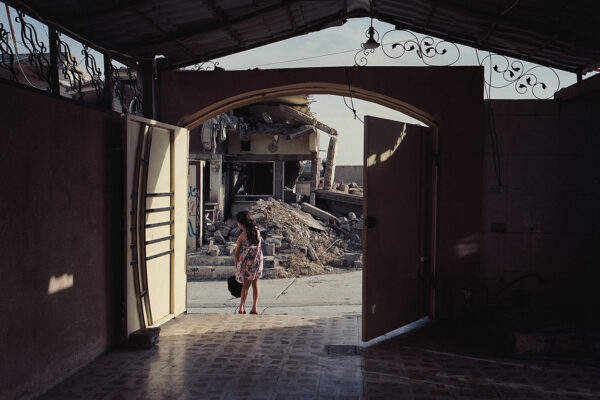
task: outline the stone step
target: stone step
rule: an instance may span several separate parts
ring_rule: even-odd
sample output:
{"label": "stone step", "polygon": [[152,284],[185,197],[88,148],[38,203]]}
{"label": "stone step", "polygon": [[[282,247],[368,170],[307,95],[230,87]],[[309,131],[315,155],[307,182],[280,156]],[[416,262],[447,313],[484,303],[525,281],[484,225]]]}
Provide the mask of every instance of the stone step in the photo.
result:
{"label": "stone step", "polygon": [[201,254],[188,254],[187,258],[187,262],[188,266],[192,265],[196,266],[200,266],[205,265],[203,266],[224,265],[233,265],[233,256],[210,256],[205,254],[199,255]]}
{"label": "stone step", "polygon": [[[188,281],[222,280],[224,280],[235,274],[235,266],[195,266],[193,267],[188,267],[187,274]],[[263,278],[276,278],[281,267],[277,267],[271,268],[263,268]]]}

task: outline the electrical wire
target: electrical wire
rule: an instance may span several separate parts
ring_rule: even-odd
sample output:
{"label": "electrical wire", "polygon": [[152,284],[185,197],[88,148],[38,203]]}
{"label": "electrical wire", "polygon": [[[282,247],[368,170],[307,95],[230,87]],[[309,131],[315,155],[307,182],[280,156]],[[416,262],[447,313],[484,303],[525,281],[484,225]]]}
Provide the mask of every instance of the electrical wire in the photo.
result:
{"label": "electrical wire", "polygon": [[[323,54],[307,57],[287,60],[271,62],[268,63],[258,64],[232,68],[232,70],[242,70],[256,68],[260,67],[273,65],[282,64],[293,62],[302,61],[320,58],[360,51],[365,50],[361,48],[353,49],[337,52]],[[387,43],[381,43],[381,47],[390,45],[394,46],[395,42],[389,42]]]}
{"label": "electrical wire", "polygon": [[308,57],[279,61],[267,63],[253,65],[235,68],[241,70],[255,68],[260,67],[287,63],[291,62],[302,61],[319,58],[326,57],[354,52],[360,51],[362,49],[353,49],[337,52],[324,54]]}
{"label": "electrical wire", "polygon": [[[489,127],[490,138],[492,150],[492,160],[497,181],[499,186],[502,186],[502,162],[500,154],[500,147],[498,135],[496,129],[495,117],[492,105],[491,93],[492,83],[492,60],[491,53],[488,51],[488,57],[490,60],[489,76],[487,85],[484,85],[484,99],[486,96],[488,100],[486,104],[487,108],[488,108],[486,121]],[[479,65],[482,65],[479,56],[477,49],[474,49],[476,54],[477,60]]]}
{"label": "electrical wire", "polygon": [[348,109],[352,111],[354,115],[354,119],[358,119],[360,122],[364,124],[364,122],[357,114],[357,112],[354,106],[351,87],[350,82],[349,76],[348,67],[344,67],[348,88],[351,105],[348,105],[347,100],[346,102],[346,97],[342,96],[344,103]]}

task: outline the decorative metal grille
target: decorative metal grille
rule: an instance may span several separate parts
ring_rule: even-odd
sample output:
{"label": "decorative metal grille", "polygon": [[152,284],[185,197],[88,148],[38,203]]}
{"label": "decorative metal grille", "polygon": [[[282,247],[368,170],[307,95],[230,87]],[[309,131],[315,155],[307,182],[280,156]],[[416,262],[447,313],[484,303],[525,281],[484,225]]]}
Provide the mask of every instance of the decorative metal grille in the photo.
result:
{"label": "decorative metal grille", "polygon": [[129,67],[123,67],[119,68],[110,62],[110,73],[106,75],[109,76],[113,84],[113,93],[118,102],[120,107],[119,111],[125,114],[130,113],[138,115],[142,115],[143,90],[138,81],[138,71],[135,71]]}
{"label": "decorative metal grille", "polygon": [[189,71],[207,71],[222,70],[222,69],[223,68],[219,67],[219,62],[215,62],[215,61],[210,60],[205,62],[194,64],[187,67],[181,68],[179,69],[182,71],[186,70]]}
{"label": "decorative metal grille", "polygon": [[15,52],[10,44],[8,32],[4,29],[4,25],[0,23],[0,68],[4,69],[9,71],[9,78],[11,81],[18,82],[17,74],[20,72],[15,68]]}
{"label": "decorative metal grille", "polygon": [[560,88],[560,80],[559,76],[554,69],[548,67],[537,65],[527,68],[522,61],[514,59],[510,59],[505,56],[494,54],[490,54],[481,60],[480,64],[488,69],[485,74],[484,78],[487,85],[493,88],[506,88],[512,86],[517,93],[521,95],[531,93],[536,99],[547,99],[552,97]]}
{"label": "decorative metal grille", "polygon": [[58,51],[57,57],[58,61],[62,67],[60,70],[63,77],[68,81],[71,91],[76,94],[79,100],[82,100],[84,96],[82,89],[82,84],[84,79],[82,74],[77,67],[78,67],[78,61],[72,54],[69,44],[61,39],[61,33],[57,33]]}
{"label": "decorative metal grille", "polygon": [[[384,33],[381,37],[381,48],[383,53],[389,58],[398,59],[410,54],[414,54],[420,59],[423,64],[430,66],[449,66],[455,64],[460,58],[460,51],[457,45],[449,41],[434,38],[430,36],[419,37],[413,32],[406,30],[398,30],[394,29]],[[376,48],[365,48],[363,43],[362,49],[356,53],[354,58],[356,66],[366,66],[368,63],[368,56],[375,52]],[[374,29],[370,28],[365,32],[368,39],[372,34],[376,42],[379,42],[379,33]]]}
{"label": "decorative metal grille", "polygon": [[81,52],[84,57],[84,63],[86,71],[90,78],[90,83],[95,91],[98,98],[103,98],[105,85],[102,76],[102,70],[98,66],[95,58],[90,49],[87,45],[83,45],[83,49]]}
{"label": "decorative metal grille", "polygon": [[15,17],[15,21],[20,25],[21,29],[20,34],[22,42],[28,52],[27,62],[33,66],[39,79],[47,83],[46,90],[50,91],[51,87],[50,82],[50,63],[48,57],[48,49],[43,41],[39,40],[35,27],[25,19],[25,14],[21,11],[17,10],[17,17]]}
{"label": "decorative metal grille", "polygon": [[[380,37],[378,32],[372,26],[364,33],[368,40],[354,56],[355,66],[366,66],[368,62],[368,57],[381,47],[383,54],[390,58],[399,59],[413,53],[424,64],[428,66],[451,66],[458,62],[461,57],[460,48],[454,43],[429,36],[418,36],[411,31],[394,29],[386,32],[381,36],[381,46],[379,43]],[[500,89],[512,86],[517,94],[522,95],[530,94],[538,99],[549,99],[560,89],[560,77],[554,69],[538,65],[526,67],[524,62],[501,55],[489,53],[478,63],[486,69],[485,76],[485,82],[489,87]]]}

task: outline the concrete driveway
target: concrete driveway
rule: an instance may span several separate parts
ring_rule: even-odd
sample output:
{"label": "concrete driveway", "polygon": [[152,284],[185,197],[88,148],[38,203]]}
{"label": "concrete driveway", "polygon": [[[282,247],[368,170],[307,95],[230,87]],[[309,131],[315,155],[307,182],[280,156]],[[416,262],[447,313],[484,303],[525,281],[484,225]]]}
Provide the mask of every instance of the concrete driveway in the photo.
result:
{"label": "concrete driveway", "polygon": [[[345,273],[281,279],[260,279],[259,314],[320,315],[338,315],[343,313],[360,314],[362,305],[362,271]],[[188,282],[187,300],[188,304],[188,313],[212,313],[229,314],[236,313],[239,305],[239,299],[232,297],[228,290],[226,281],[204,281],[202,282]],[[252,288],[246,302],[246,308],[250,309],[252,302]]]}

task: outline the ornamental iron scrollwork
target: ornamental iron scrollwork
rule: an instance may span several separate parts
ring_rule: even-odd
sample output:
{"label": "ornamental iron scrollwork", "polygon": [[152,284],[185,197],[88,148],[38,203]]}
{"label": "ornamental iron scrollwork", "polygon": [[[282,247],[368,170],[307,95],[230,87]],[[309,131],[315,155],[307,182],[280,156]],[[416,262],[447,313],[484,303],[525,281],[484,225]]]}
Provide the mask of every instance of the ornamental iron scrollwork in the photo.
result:
{"label": "ornamental iron scrollwork", "polygon": [[180,69],[182,71],[212,71],[223,70],[221,69],[223,68],[219,67],[219,62],[215,62],[215,61],[210,60],[204,62],[191,65]]}
{"label": "ornamental iron scrollwork", "polygon": [[[505,88],[510,86],[514,86],[515,91],[520,94],[531,93],[536,99],[548,99],[552,97],[560,87],[560,80],[559,76],[554,69],[548,67],[537,65],[527,68],[523,62],[519,60],[510,60],[508,57],[496,54],[489,54],[481,60],[480,65],[491,69],[485,73],[485,83],[492,88]],[[545,76],[544,80],[540,79],[541,74]]]}
{"label": "ornamental iron scrollwork", "polygon": [[130,113],[141,115],[142,113],[142,107],[143,93],[138,84],[137,72],[128,67],[117,68],[110,62],[110,70],[107,76],[109,76],[112,82],[114,96],[118,101],[121,108],[120,111],[125,114]]}
{"label": "ornamental iron scrollwork", "polygon": [[[381,47],[383,54],[390,58],[397,59],[412,53],[416,55],[422,63],[428,66],[450,66],[456,63],[460,58],[461,54],[457,45],[448,41],[434,38],[430,36],[419,37],[414,33],[408,30],[398,30],[394,29],[384,33],[381,37]],[[377,48],[365,48],[365,44],[363,43],[360,50],[355,54],[354,58],[356,66],[366,66],[368,63],[368,56],[374,53]],[[373,29],[374,39],[379,43],[379,33]],[[366,32],[367,38],[371,34],[370,28]]]}
{"label": "ornamental iron scrollwork", "polygon": [[17,74],[20,72],[15,68],[15,59],[16,55],[10,44],[9,40],[9,36],[8,32],[4,29],[4,25],[0,22],[0,68],[3,69],[8,70],[9,74],[9,79],[14,82],[18,82]]}
{"label": "ornamental iron scrollwork", "polygon": [[112,81],[113,92],[114,96],[118,101],[121,107],[121,111],[124,113],[127,113],[127,107],[125,102],[125,98],[122,81],[119,73],[119,69],[115,67],[113,63],[109,63],[109,71],[106,75],[108,79]]}
{"label": "ornamental iron scrollwork", "polygon": [[50,65],[47,55],[48,50],[45,44],[39,40],[37,33],[33,25],[25,20],[25,14],[21,11],[17,10],[17,17],[15,17],[15,21],[21,25],[21,35],[22,43],[29,52],[27,60],[29,64],[33,66],[39,78],[48,84],[46,89],[50,92],[51,88],[50,82],[51,80],[49,64]]}
{"label": "ornamental iron scrollwork", "polygon": [[94,56],[91,52],[89,46],[83,44],[83,48],[81,52],[83,56],[85,68],[90,78],[90,83],[92,87],[95,91],[98,98],[103,98],[104,92],[104,81],[102,77],[102,71],[97,65],[96,60]]}
{"label": "ornamental iron scrollwork", "polygon": [[[408,53],[414,52],[417,56],[425,65],[432,66],[450,66],[456,63],[460,58],[460,51],[457,45],[448,41],[434,38],[430,36],[419,37],[411,31],[405,30],[391,30],[382,35],[382,50],[386,56],[396,59],[401,57]],[[399,40],[392,40],[386,44],[386,36],[392,39],[394,35]],[[390,44],[388,51],[385,47]],[[437,59],[437,62],[430,62]]]}
{"label": "ornamental iron scrollwork", "polygon": [[140,115],[142,114],[142,104],[143,98],[142,89],[138,83],[138,71],[136,71],[134,76],[134,70],[127,68],[128,84],[129,90],[131,91],[133,104],[130,104],[130,111],[135,114]]}
{"label": "ornamental iron scrollwork", "polygon": [[82,90],[82,85],[84,78],[82,73],[78,68],[78,61],[74,55],[73,57],[69,44],[61,39],[61,33],[57,31],[58,51],[57,58],[60,65],[62,65],[62,69],[60,69],[62,75],[69,83],[70,89],[78,95],[79,101],[83,99],[84,94]]}

